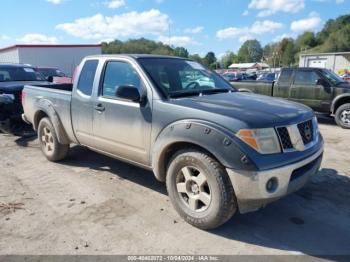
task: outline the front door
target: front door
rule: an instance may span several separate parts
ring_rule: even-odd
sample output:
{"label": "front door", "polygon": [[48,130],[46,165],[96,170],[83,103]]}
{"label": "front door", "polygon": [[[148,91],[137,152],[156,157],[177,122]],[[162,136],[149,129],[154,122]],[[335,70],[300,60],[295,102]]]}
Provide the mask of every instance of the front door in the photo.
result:
{"label": "front door", "polygon": [[145,165],[149,165],[149,150],[151,130],[152,115],[151,104],[147,101],[151,101],[151,92],[148,92],[148,98],[146,102],[141,104],[137,102],[127,101],[121,99],[116,96],[116,89],[121,86],[126,86],[130,85],[135,86],[142,92],[146,91],[146,87],[135,66],[127,61],[120,60],[106,61],[105,67],[100,85],[100,90],[95,101],[94,110],[93,133],[94,134],[95,148],[110,154]]}
{"label": "front door", "polygon": [[312,108],[317,111],[322,111],[324,106],[323,105],[324,101],[331,98],[331,94],[328,89],[321,85],[317,83],[321,77],[316,71],[308,70],[296,70],[295,73],[293,82],[290,89],[290,100],[292,100],[306,105]]}

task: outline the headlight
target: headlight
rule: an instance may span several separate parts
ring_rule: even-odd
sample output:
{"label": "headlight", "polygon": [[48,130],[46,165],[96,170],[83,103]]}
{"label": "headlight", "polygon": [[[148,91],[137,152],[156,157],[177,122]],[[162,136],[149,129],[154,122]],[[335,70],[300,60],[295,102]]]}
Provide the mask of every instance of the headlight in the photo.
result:
{"label": "headlight", "polygon": [[262,129],[242,129],[235,135],[239,138],[244,142],[257,151],[262,154],[267,154],[280,153],[281,149],[277,135],[274,129],[275,128],[266,128]]}

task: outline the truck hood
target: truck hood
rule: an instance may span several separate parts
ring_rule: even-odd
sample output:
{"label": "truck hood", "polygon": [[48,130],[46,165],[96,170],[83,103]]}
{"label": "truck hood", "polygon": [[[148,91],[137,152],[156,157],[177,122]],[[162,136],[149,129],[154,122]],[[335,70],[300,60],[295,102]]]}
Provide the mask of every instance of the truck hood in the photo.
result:
{"label": "truck hood", "polygon": [[343,83],[340,83],[335,87],[339,88],[350,89],[350,83],[346,82],[341,82]]}
{"label": "truck hood", "polygon": [[0,92],[5,93],[14,93],[22,90],[25,85],[31,85],[50,84],[50,82],[42,81],[17,81],[15,82],[0,82]]}
{"label": "truck hood", "polygon": [[277,126],[288,125],[301,122],[311,118],[314,116],[312,109],[301,104],[288,101],[283,99],[270,97],[251,93],[235,92],[233,93],[224,93],[212,95],[206,95],[199,97],[193,97],[173,100],[172,102],[179,105],[198,109],[205,112],[215,113],[239,120],[245,123],[252,128],[259,128]]}

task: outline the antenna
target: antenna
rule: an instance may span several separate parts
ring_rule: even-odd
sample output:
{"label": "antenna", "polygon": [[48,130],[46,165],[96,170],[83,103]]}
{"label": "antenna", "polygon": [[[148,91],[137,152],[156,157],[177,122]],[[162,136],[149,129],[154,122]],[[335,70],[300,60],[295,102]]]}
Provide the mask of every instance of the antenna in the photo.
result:
{"label": "antenna", "polygon": [[168,36],[169,46],[171,46],[171,30],[170,21],[168,21]]}

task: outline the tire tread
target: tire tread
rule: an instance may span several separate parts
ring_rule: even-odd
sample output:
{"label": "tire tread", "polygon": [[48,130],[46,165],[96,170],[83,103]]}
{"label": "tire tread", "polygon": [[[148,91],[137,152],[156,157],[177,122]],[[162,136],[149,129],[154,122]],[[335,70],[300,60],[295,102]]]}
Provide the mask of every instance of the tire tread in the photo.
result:
{"label": "tire tread", "polygon": [[350,111],[350,103],[346,103],[338,107],[338,109],[336,111],[335,116],[335,120],[338,126],[339,126],[345,129],[350,129],[350,126],[344,125],[340,119],[340,113],[345,109],[349,109]]}
{"label": "tire tread", "polygon": [[[210,221],[204,218],[196,218],[188,215],[176,205],[173,205],[178,212],[187,222],[196,227],[207,230],[215,228],[225,223],[233,216],[237,209],[237,202],[232,184],[226,171],[221,164],[217,161],[211,156],[199,149],[190,147],[179,150],[173,156],[169,161],[168,170],[172,162],[173,164],[180,156],[184,155],[189,156],[194,156],[205,162],[215,170],[214,175],[216,180],[219,187],[219,191],[221,195],[220,211],[215,218]],[[167,179],[167,189],[169,193],[171,189]]]}

